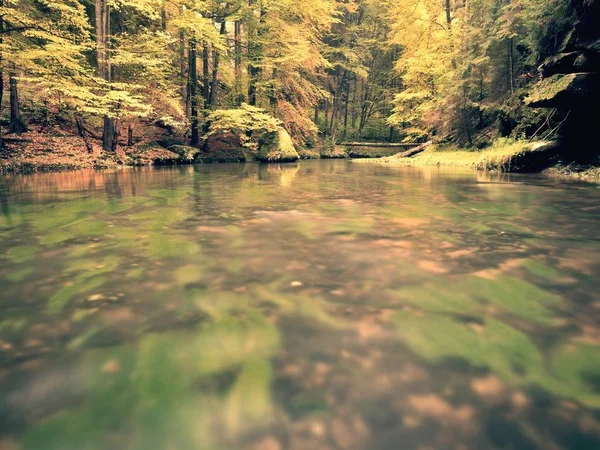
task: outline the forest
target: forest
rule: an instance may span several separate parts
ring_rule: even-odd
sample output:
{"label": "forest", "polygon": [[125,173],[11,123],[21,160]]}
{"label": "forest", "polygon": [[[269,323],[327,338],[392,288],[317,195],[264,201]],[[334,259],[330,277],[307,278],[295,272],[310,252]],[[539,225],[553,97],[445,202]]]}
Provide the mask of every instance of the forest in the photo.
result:
{"label": "forest", "polygon": [[437,142],[476,151],[504,142],[565,138],[571,160],[596,155],[586,141],[591,117],[597,111],[600,62],[597,26],[599,3],[593,0],[251,0],[237,1],[189,0],[2,0],[0,7],[0,90],[3,160],[10,168],[10,159],[39,154],[40,147],[72,147],[71,158],[89,161],[99,167],[112,161],[145,163],[169,154],[186,161],[282,161],[306,158],[347,156],[337,144],[353,141],[399,143]]}
{"label": "forest", "polygon": [[0,0],[0,450],[600,450],[600,139],[600,0]]}

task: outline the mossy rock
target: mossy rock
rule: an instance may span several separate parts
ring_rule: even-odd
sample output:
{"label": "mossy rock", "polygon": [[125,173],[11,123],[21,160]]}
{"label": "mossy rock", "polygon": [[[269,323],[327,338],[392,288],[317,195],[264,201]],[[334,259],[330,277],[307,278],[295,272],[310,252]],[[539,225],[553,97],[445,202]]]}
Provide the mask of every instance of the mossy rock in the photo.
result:
{"label": "mossy rock", "polygon": [[278,131],[266,133],[259,139],[258,152],[256,158],[258,161],[269,162],[292,162],[297,161],[300,157],[294,146],[291,138],[288,132],[281,127]]}
{"label": "mossy rock", "polygon": [[235,148],[214,150],[207,152],[201,152],[195,156],[195,162],[200,163],[227,163],[250,162],[253,160],[250,154],[241,149]]}
{"label": "mossy rock", "polygon": [[241,136],[231,132],[219,133],[209,135],[206,139],[203,146],[203,150],[196,154],[195,161],[202,163],[223,163],[248,162],[253,160],[252,152],[243,145]]}
{"label": "mossy rock", "polygon": [[316,159],[320,159],[320,154],[316,150],[305,148],[299,148],[297,151],[300,158],[300,159],[305,160]]}
{"label": "mossy rock", "polygon": [[324,145],[320,150],[321,158],[326,159],[344,159],[349,157],[345,150],[341,147],[332,145]]}
{"label": "mossy rock", "polygon": [[145,165],[158,165],[175,164],[180,161],[180,156],[154,142],[144,144],[130,147],[125,150],[125,153],[128,159],[125,164],[134,166]]}
{"label": "mossy rock", "polygon": [[182,162],[192,162],[200,152],[198,148],[182,145],[174,145],[169,147],[169,151],[177,154]]}

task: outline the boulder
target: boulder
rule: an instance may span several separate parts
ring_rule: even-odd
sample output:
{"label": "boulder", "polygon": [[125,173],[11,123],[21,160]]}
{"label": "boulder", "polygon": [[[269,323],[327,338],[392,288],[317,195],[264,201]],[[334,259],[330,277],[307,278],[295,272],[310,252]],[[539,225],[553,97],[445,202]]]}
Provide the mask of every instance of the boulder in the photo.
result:
{"label": "boulder", "polygon": [[135,166],[152,165],[177,164],[180,160],[179,155],[163,147],[156,143],[152,142],[125,148],[125,153],[126,159],[125,164]]}
{"label": "boulder", "polygon": [[199,152],[195,157],[196,162],[209,163],[219,163],[242,162],[252,161],[252,154],[242,143],[241,137],[237,134],[228,132],[229,133],[217,133],[208,136],[203,147],[203,151]]}
{"label": "boulder", "polygon": [[298,160],[299,156],[295,148],[289,133],[281,127],[278,131],[266,133],[259,139],[257,160],[267,162],[293,162]]}
{"label": "boulder", "polygon": [[342,147],[334,145],[333,143],[327,142],[322,145],[320,149],[320,154],[321,158],[326,159],[344,159],[349,157],[345,150]]}
{"label": "boulder", "polygon": [[306,160],[315,159],[320,159],[320,154],[316,150],[305,148],[298,148],[297,151],[300,157],[300,159]]}

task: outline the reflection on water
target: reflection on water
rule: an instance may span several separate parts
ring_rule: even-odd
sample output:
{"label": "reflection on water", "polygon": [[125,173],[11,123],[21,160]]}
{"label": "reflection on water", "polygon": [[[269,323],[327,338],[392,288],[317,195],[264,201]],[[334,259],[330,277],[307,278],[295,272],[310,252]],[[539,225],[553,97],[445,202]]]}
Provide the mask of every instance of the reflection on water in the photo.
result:
{"label": "reflection on water", "polygon": [[0,449],[210,449],[289,450],[348,449],[600,449],[600,201],[598,186],[559,183],[541,178],[364,166],[341,161],[322,161],[292,165],[226,165],[105,172],[83,172],[6,177],[0,180]]}

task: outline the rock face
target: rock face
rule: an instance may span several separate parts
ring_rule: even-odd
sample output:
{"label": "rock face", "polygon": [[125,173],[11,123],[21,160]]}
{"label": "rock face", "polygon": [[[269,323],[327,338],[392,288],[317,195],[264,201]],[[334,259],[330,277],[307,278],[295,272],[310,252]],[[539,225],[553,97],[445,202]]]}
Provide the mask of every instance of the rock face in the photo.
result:
{"label": "rock face", "polygon": [[259,140],[258,149],[258,153],[256,157],[257,161],[270,162],[293,162],[298,160],[299,156],[295,148],[290,136],[287,131],[281,128],[278,131],[264,134]]}
{"label": "rock face", "polygon": [[571,0],[571,6],[578,20],[567,34],[559,54],[547,59],[540,67],[540,73],[544,79],[536,86],[530,96],[526,101],[529,106],[543,108],[556,108],[561,111],[565,118],[560,130],[562,144],[567,148],[569,153],[577,159],[593,156],[597,147],[595,131],[600,113],[600,0]]}
{"label": "rock face", "polygon": [[252,161],[252,156],[247,148],[242,145],[241,138],[237,134],[231,133],[221,133],[208,136],[203,147],[203,151],[199,152],[195,158],[195,162],[212,163],[243,162]]}

